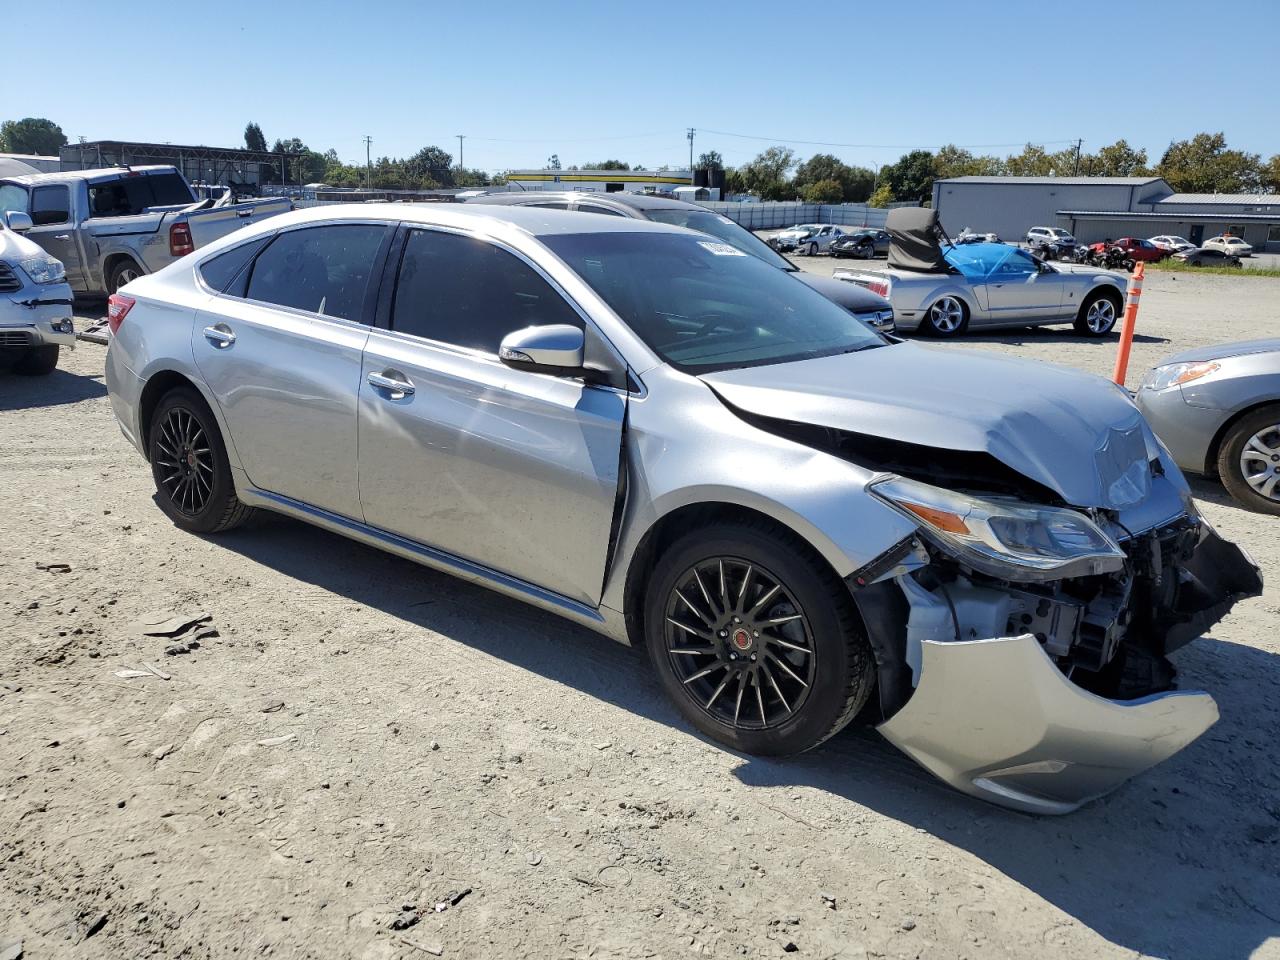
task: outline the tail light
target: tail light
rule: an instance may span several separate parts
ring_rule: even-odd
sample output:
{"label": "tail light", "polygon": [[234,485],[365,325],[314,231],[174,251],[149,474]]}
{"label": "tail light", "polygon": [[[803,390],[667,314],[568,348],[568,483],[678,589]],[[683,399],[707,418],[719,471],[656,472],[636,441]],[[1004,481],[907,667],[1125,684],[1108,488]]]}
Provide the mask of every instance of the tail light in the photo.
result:
{"label": "tail light", "polygon": [[169,237],[170,254],[175,257],[180,257],[190,253],[195,249],[189,224],[185,222],[176,222],[170,226]]}
{"label": "tail light", "polygon": [[873,279],[865,282],[865,287],[871,291],[887,299],[889,298],[890,290],[890,282],[886,279]]}
{"label": "tail light", "polygon": [[128,313],[136,302],[134,298],[118,293],[111,295],[108,299],[108,308],[107,319],[110,332],[115,335]]}

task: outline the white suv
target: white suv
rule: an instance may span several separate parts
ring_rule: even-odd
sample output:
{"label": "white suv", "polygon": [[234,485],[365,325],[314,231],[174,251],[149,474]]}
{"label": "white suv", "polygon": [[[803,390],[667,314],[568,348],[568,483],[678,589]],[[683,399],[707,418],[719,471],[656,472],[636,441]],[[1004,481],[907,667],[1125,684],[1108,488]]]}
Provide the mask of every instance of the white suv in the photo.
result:
{"label": "white suv", "polygon": [[1253,248],[1239,237],[1227,235],[1219,235],[1204,242],[1203,247],[1207,249],[1217,250],[1231,256],[1242,257],[1252,256]]}
{"label": "white suv", "polygon": [[1068,252],[1074,250],[1077,242],[1071,233],[1062,228],[1042,226],[1034,226],[1027,230],[1025,238],[1028,245],[1034,249],[1042,245],[1056,245],[1061,252]]}

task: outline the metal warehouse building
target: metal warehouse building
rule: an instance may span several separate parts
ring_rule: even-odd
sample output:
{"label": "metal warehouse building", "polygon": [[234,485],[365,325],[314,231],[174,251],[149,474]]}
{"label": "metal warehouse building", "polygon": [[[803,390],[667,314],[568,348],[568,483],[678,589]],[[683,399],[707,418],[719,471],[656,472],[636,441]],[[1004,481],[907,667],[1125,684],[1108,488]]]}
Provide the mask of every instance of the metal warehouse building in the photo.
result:
{"label": "metal warehouse building", "polygon": [[690,186],[693,182],[691,171],[610,170],[512,170],[506,174],[508,182],[517,189],[562,191],[629,192],[655,191],[669,194],[678,186]]}
{"label": "metal warehouse building", "polygon": [[968,227],[981,232],[992,231],[1009,240],[1020,239],[1031,225],[1063,226],[1085,243],[1124,236],[1180,235],[1195,243],[1226,232],[1241,237],[1259,251],[1280,252],[1280,195],[1230,194],[1177,194],[1162,177],[964,177],[935,181],[932,201],[949,233]]}

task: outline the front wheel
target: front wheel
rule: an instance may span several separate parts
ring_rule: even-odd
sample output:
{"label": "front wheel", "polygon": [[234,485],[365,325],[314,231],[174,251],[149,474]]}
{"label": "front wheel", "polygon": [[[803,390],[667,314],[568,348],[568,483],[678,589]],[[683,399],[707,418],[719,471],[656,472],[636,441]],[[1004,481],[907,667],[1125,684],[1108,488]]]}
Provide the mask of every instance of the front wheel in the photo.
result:
{"label": "front wheel", "polygon": [[816,256],[818,252],[818,247],[816,243],[810,243],[806,251],[808,256]]}
{"label": "front wheel", "polygon": [[928,333],[940,337],[952,337],[961,335],[967,328],[969,317],[967,306],[956,296],[944,296],[930,306],[922,324],[923,329]]}
{"label": "front wheel", "polygon": [[1114,327],[1122,307],[1121,298],[1112,294],[1100,293],[1086,300],[1081,306],[1073,325],[1076,332],[1086,336],[1101,337],[1110,333]]}
{"label": "front wheel", "polygon": [[866,702],[874,685],[873,658],[846,587],[814,551],[784,528],[764,520],[721,524],[689,532],[663,554],[653,570],[646,590],[644,627],[647,647],[663,686],[687,720],[711,738],[734,749],[761,755],[790,755],[813,748],[843,728]]}
{"label": "front wheel", "polygon": [[252,508],[243,505],[236,496],[226,451],[217,422],[207,404],[197,392],[188,388],[177,388],[164,395],[152,414],[148,438],[148,449],[159,505],[176,525],[186,530],[199,533],[219,532],[239,526],[252,515]]}
{"label": "front wheel", "polygon": [[20,358],[14,366],[14,371],[19,374],[29,376],[41,376],[51,374],[56,367],[60,352],[60,345],[54,344],[29,348]]}
{"label": "front wheel", "polygon": [[1220,446],[1217,464],[1218,473],[1226,489],[1237,502],[1251,510],[1280,516],[1280,404],[1272,404],[1243,417],[1229,429]]}

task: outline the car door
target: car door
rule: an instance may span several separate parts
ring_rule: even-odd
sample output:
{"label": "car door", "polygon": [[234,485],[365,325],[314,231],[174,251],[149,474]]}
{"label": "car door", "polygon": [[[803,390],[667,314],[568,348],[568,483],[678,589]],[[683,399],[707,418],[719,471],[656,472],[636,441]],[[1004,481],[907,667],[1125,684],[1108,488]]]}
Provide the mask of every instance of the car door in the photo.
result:
{"label": "car door", "polygon": [[384,323],[372,333],[365,349],[359,401],[360,489],[364,517],[369,524],[592,606],[599,602],[619,488],[622,434],[627,402],[626,391],[588,385],[580,379],[509,369],[496,355],[503,335],[528,326],[567,323],[582,327],[585,320],[558,289],[525,258],[493,242],[454,231],[409,227],[403,231],[392,297],[381,307]]}
{"label": "car door", "polygon": [[1061,306],[1062,298],[1061,275],[1049,268],[1042,270],[1036,260],[1020,248],[1009,246],[1006,253],[997,259],[985,282],[990,323],[1045,319],[1056,316]]}
{"label": "car door", "polygon": [[66,271],[67,281],[74,290],[87,290],[72,209],[71,187],[67,184],[49,184],[31,187],[29,212],[33,225],[26,235],[49,254],[62,262]]}
{"label": "car door", "polygon": [[196,363],[222,411],[235,450],[250,483],[264,491],[353,519],[361,519],[357,473],[357,405],[363,352],[376,304],[376,286],[372,280],[390,242],[392,226],[379,222],[344,221],[296,228],[278,233],[198,314],[191,342]]}

